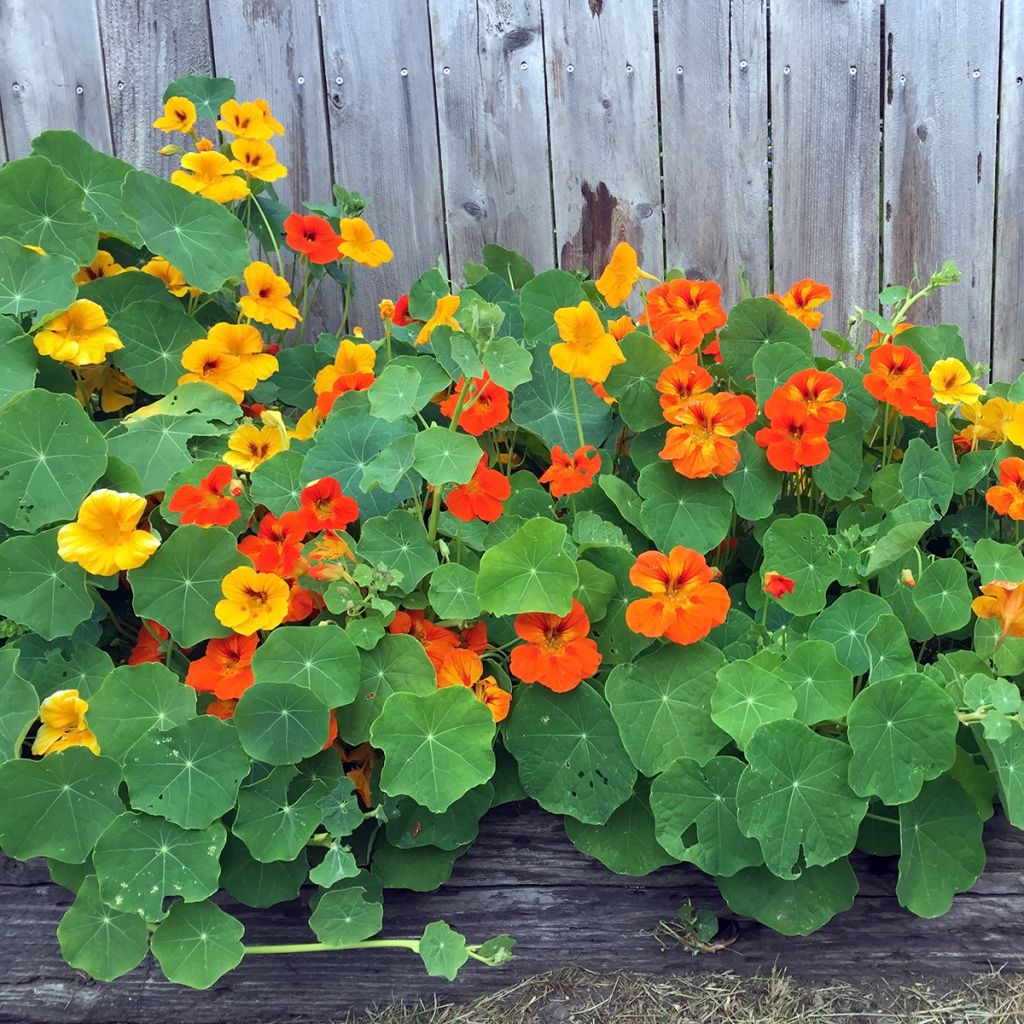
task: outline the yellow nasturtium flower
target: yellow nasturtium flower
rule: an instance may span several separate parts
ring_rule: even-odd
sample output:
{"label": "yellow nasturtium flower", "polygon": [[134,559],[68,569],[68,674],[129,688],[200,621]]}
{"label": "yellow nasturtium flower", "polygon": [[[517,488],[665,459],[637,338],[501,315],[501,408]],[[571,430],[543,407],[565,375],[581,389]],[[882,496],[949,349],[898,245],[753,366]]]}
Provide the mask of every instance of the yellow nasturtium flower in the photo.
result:
{"label": "yellow nasturtium flower", "polygon": [[460,297],[456,295],[446,295],[440,297],[437,301],[434,312],[420,329],[415,340],[416,345],[424,344],[429,341],[431,335],[437,326],[447,326],[456,331],[462,331],[461,325],[454,319],[454,315],[460,304]]}
{"label": "yellow nasturtium flower", "polygon": [[278,162],[275,150],[269,143],[263,140],[242,138],[235,140],[231,145],[232,155],[246,174],[263,181],[272,182],[287,175],[287,168]]}
{"label": "yellow nasturtium flower", "polygon": [[555,311],[554,318],[561,341],[550,348],[550,357],[554,366],[570,376],[603,383],[607,378],[612,367],[625,362],[625,357],[613,336],[608,332],[593,306],[586,300],[576,306],[562,307]]}
{"label": "yellow nasturtium flower", "polygon": [[75,284],[84,285],[101,278],[115,276],[124,272],[126,268],[117,263],[112,255],[104,250],[98,250],[90,264],[81,266],[74,277]]}
{"label": "yellow nasturtium flower", "polygon": [[256,98],[252,102],[261,112],[263,116],[264,124],[270,127],[273,135],[284,135],[284,126],[271,113],[268,102],[264,99]]}
{"label": "yellow nasturtium flower", "polygon": [[80,366],[102,363],[108,353],[121,349],[123,345],[116,331],[108,325],[106,313],[100,305],[88,299],[79,299],[48,322],[43,330],[38,331],[32,338],[39,353],[57,360]]}
{"label": "yellow nasturtium flower", "polygon": [[141,267],[141,271],[164,282],[169,292],[176,297],[182,297],[186,294],[197,296],[201,293],[200,289],[189,286],[180,270],[161,257],[154,257]]}
{"label": "yellow nasturtium flower", "polygon": [[228,440],[228,450],[223,457],[223,461],[241,471],[250,472],[289,446],[287,433],[283,438],[281,431],[274,425],[265,425],[258,427],[252,424],[246,424],[237,428]]}
{"label": "yellow nasturtium flower", "polygon": [[76,391],[79,401],[85,406],[94,393],[100,392],[100,409],[107,413],[116,412],[132,404],[136,388],[131,379],[117,369],[106,364],[102,364],[84,368],[80,373]]}
{"label": "yellow nasturtium flower", "polygon": [[238,358],[254,372],[258,381],[267,379],[277,372],[279,363],[275,356],[263,351],[263,338],[258,329],[250,324],[235,324],[223,322],[210,327],[207,337],[222,346],[226,352]]}
{"label": "yellow nasturtium flower", "polygon": [[394,255],[393,250],[385,241],[377,238],[367,222],[360,217],[345,218],[340,221],[340,237],[339,254],[369,267],[377,267],[392,260]]}
{"label": "yellow nasturtium flower", "polygon": [[215,616],[222,625],[244,636],[249,636],[261,629],[273,629],[283,621],[288,611],[290,590],[288,584],[280,577],[272,573],[261,573],[248,566],[233,569],[222,581],[223,598],[214,607]]}
{"label": "yellow nasturtium flower", "polygon": [[311,439],[322,424],[324,419],[315,406],[301,414],[294,428],[290,433],[290,437],[295,440],[305,441]]}
{"label": "yellow nasturtium flower", "polygon": [[217,128],[238,138],[265,140],[282,131],[280,124],[268,116],[270,112],[264,101],[262,107],[256,102],[241,102],[231,99],[220,106],[220,118],[216,123]]}
{"label": "yellow nasturtium flower", "polygon": [[241,167],[236,161],[230,160],[220,152],[188,152],[181,160],[181,169],[172,173],[171,182],[190,192],[223,204],[244,198],[249,195],[249,187],[245,179],[233,173]]}
{"label": "yellow nasturtium flower", "polygon": [[604,271],[594,284],[609,306],[618,307],[627,299],[640,278],[655,281],[659,279],[640,269],[637,255],[632,246],[625,242],[620,242],[616,247],[611,258]]}
{"label": "yellow nasturtium flower", "polygon": [[286,279],[276,274],[268,263],[256,260],[244,270],[244,278],[248,293],[240,298],[239,305],[243,315],[260,323],[268,324],[279,331],[293,328],[302,318],[297,307],[288,299],[291,289]]}
{"label": "yellow nasturtium flower", "polygon": [[970,422],[962,431],[963,435],[974,442],[983,441],[998,443],[1009,438],[1008,428],[1013,424],[1018,408],[1016,404],[1004,398],[994,398],[987,401],[963,404],[961,408],[961,415]]}
{"label": "yellow nasturtium flower", "polygon": [[41,724],[31,748],[32,755],[43,756],[77,746],[84,746],[98,756],[100,750],[96,737],[87,726],[85,717],[89,704],[81,698],[77,689],[67,689],[54,692],[42,702],[39,712]]}
{"label": "yellow nasturtium flower", "polygon": [[204,382],[220,390],[237,402],[241,402],[246,392],[255,387],[257,380],[255,373],[237,357],[227,352],[222,345],[208,338],[201,338],[189,344],[182,354],[181,363],[187,372],[178,378],[179,385],[191,382]]}
{"label": "yellow nasturtium flower", "polygon": [[170,98],[165,102],[163,115],[153,122],[153,127],[167,133],[176,131],[188,134],[193,130],[197,117],[197,112],[193,102],[185,97],[175,96]]}
{"label": "yellow nasturtium flower", "polygon": [[937,361],[930,370],[929,375],[935,401],[943,405],[954,405],[974,403],[984,395],[984,389],[979,385],[974,383],[969,369],[957,358],[945,358]]}
{"label": "yellow nasturtium flower", "polygon": [[79,509],[76,521],[61,527],[57,534],[58,554],[65,561],[80,564],[88,573],[108,577],[120,571],[141,567],[160,546],[160,539],[150,532],[137,527],[146,507],[146,499],[139,495],[101,488],[87,496]]}

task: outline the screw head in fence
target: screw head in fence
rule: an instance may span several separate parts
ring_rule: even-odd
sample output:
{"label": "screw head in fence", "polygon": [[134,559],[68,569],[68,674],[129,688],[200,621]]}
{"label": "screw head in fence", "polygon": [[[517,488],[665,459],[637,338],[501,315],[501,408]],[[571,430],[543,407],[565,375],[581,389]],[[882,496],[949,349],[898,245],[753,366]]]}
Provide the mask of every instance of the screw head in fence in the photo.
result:
{"label": "screw head in fence", "polygon": [[335,78],[335,82],[337,85],[341,85],[345,82],[344,81],[343,77],[339,76]]}
{"label": "screw head in fence", "polygon": [[573,73],[575,69],[573,64],[568,64],[566,69],[568,74],[569,73]]}
{"label": "screw head in fence", "polygon": [[304,76],[301,75],[297,77],[297,84],[302,85],[306,82]]}
{"label": "screw head in fence", "polygon": [[974,69],[972,73],[972,78],[977,79],[980,77],[981,73],[979,69]]}
{"label": "screw head in fence", "polygon": [[682,65],[678,65],[676,68],[676,74],[678,75],[682,75],[684,70]]}
{"label": "screw head in fence", "polygon": [[858,68],[854,65],[849,66],[849,74],[854,77],[858,72]]}
{"label": "screw head in fence", "polygon": [[77,95],[81,95],[85,92],[84,91],[83,87],[79,86],[77,86],[75,90],[75,91]]}
{"label": "screw head in fence", "polygon": [[12,91],[16,93],[20,92],[20,88],[21,88],[19,83],[16,82],[12,84]]}
{"label": "screw head in fence", "polygon": [[739,60],[739,68],[744,71],[748,66],[748,62],[745,60]]}
{"label": "screw head in fence", "polygon": [[629,64],[627,64],[625,69],[627,74],[632,74],[634,69],[633,70],[633,65]]}
{"label": "screw head in fence", "polygon": [[788,76],[791,72],[791,68],[788,64],[783,67],[783,74]]}
{"label": "screw head in fence", "polygon": [[409,72],[407,68],[402,68],[400,71],[400,75],[403,77],[407,77]]}
{"label": "screw head in fence", "polygon": [[445,66],[441,69],[444,75],[449,75],[451,70],[449,66]]}
{"label": "screw head in fence", "polygon": [[528,66],[528,64],[525,60],[520,63],[520,69],[522,70],[526,70]]}

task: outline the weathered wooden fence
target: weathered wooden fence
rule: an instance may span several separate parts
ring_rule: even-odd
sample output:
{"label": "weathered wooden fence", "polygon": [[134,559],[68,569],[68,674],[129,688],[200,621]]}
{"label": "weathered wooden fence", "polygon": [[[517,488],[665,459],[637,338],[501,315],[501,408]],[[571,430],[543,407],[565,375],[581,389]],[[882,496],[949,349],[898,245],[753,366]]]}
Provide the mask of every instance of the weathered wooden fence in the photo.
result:
{"label": "weathered wooden fence", "polygon": [[75,127],[95,144],[154,169],[168,165],[155,152],[164,138],[150,128],[165,85],[182,74],[211,72],[236,78],[241,95],[266,97],[286,125],[284,198],[290,203],[327,197],[333,179],[375,198],[369,219],[399,254],[391,265],[369,277],[357,313],[369,318],[377,296],[396,293],[440,255],[456,270],[490,240],[519,249],[539,266],[600,267],[619,238],[633,242],[650,270],[671,266],[720,280],[734,299],[741,265],[758,292],[810,275],[831,283],[835,294],[826,325],[842,329],[851,306],[869,302],[880,286],[955,258],[964,275],[961,287],[944,290],[918,315],[960,323],[974,357],[1013,377],[1024,367],[1024,2],[1013,0],[662,0],[511,0],[0,0],[0,111],[7,157],[25,154],[35,133],[51,127]]}

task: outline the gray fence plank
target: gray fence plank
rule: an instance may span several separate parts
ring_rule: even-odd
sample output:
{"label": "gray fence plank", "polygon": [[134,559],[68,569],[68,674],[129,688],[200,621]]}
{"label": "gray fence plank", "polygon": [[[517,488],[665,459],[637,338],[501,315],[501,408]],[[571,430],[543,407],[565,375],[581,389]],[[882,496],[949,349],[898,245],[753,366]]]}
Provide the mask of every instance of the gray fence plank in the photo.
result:
{"label": "gray fence plank", "polygon": [[662,0],[658,11],[661,120],[664,168],[666,265],[682,267],[689,277],[719,281],[729,302],[739,299],[738,268],[744,267],[754,293],[766,293],[769,282],[768,177],[768,83],[767,14],[765,0],[737,4],[729,0]]}
{"label": "gray fence plank", "polygon": [[1009,1],[1003,8],[1002,80],[1000,86],[996,239],[993,298],[992,370],[995,379],[1014,380],[1024,369],[1024,5]]}
{"label": "gray fence plank", "polygon": [[106,59],[106,78],[116,155],[151,172],[166,174],[177,166],[177,161],[159,156],[157,150],[169,140],[150,126],[162,112],[164,90],[173,81],[186,75],[208,75],[213,73],[206,0],[174,0],[174,16],[169,18],[167,5],[159,0],[97,0],[104,54]]}
{"label": "gray fence plank", "polygon": [[376,269],[358,268],[356,278],[359,289],[354,307],[355,321],[370,328],[377,316],[376,302],[384,296],[395,298],[407,289],[416,276],[447,255],[439,163],[427,0],[411,0],[401,6],[401,16],[383,17],[380,8],[363,0],[328,0],[323,9],[324,63],[328,91],[336,181],[374,199],[365,216],[377,234],[391,244],[396,256],[391,263]]}
{"label": "gray fence plank", "polygon": [[459,0],[431,0],[430,7],[439,134],[446,204],[448,245],[454,273],[468,260],[479,260],[483,244],[491,241],[521,252],[541,269],[551,266],[554,253],[554,229],[550,187],[540,0],[522,0],[513,6],[502,0],[479,0],[475,5]]}
{"label": "gray fence plank", "polygon": [[646,270],[659,274],[663,259],[663,233],[658,136],[653,12],[650,0],[544,0],[543,12],[556,231],[560,265],[569,268],[585,267],[599,274],[618,240],[628,240],[636,249]]}
{"label": "gray fence plank", "polygon": [[880,5],[873,0],[775,0],[771,6],[771,78],[772,86],[774,290],[780,293],[800,278],[811,277],[832,287],[833,300],[824,307],[824,326],[845,332],[851,308],[872,303],[878,289]]}
{"label": "gray fence plank", "polygon": [[111,133],[97,15],[93,0],[4,0],[0,5],[0,66],[3,70],[3,110],[6,143],[11,159],[29,154],[32,137],[47,129],[72,129],[104,151],[111,151]]}
{"label": "gray fence plank", "polygon": [[886,282],[905,282],[917,267],[924,278],[948,258],[956,261],[963,275],[960,286],[941,290],[912,315],[921,322],[951,321],[960,325],[973,359],[989,362],[995,171],[995,151],[1000,9],[999,0],[960,0],[933,6],[925,18],[915,0],[892,0],[885,8],[884,245]]}

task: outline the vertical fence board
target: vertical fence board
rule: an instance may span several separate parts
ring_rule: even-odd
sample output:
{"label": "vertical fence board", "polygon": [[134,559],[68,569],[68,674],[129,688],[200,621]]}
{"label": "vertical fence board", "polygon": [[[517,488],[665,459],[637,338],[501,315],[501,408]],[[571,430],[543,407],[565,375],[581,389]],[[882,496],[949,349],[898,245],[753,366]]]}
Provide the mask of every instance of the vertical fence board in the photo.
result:
{"label": "vertical fence board", "polygon": [[2,84],[5,140],[11,159],[28,154],[33,137],[47,129],[73,129],[98,148],[110,152],[112,143],[97,15],[93,0],[1,0],[0,5],[0,66],[4,71]]}
{"label": "vertical fence board", "polygon": [[645,268],[656,273],[662,270],[663,246],[662,202],[658,142],[656,65],[652,3],[648,0],[543,0],[543,10],[556,234],[560,263],[567,268],[585,267],[599,274],[618,240],[626,240],[635,247]]}
{"label": "vertical fence board", "polygon": [[1003,34],[1001,90],[999,114],[998,193],[994,279],[992,367],[994,379],[1013,380],[1024,370],[1024,231],[1024,5],[1008,1],[1003,8]]}
{"label": "vertical fence board", "polygon": [[736,3],[731,0],[662,0],[658,10],[661,117],[664,168],[666,265],[682,267],[690,277],[717,280],[731,302],[739,298],[738,272],[744,267],[754,293],[765,293],[769,285],[768,178],[768,55],[766,0]]}
{"label": "vertical fence board", "polygon": [[156,173],[167,173],[170,161],[156,152],[168,138],[151,127],[152,122],[162,111],[164,89],[173,81],[186,75],[210,75],[213,67],[207,19],[206,0],[174,0],[172,18],[163,0],[98,0],[100,26],[106,63],[105,72],[116,156]]}
{"label": "vertical fence board", "polygon": [[770,8],[773,171],[773,268],[775,292],[780,292],[805,276],[831,285],[834,299],[824,307],[824,326],[844,332],[853,306],[871,304],[878,288],[880,5],[874,0],[774,0]]}
{"label": "vertical fence board", "polygon": [[550,266],[554,249],[553,218],[550,190],[540,0],[475,0],[430,0],[433,58],[446,206],[449,251],[454,273],[469,259],[478,261],[483,243],[494,242],[519,251],[541,269]]}
{"label": "vertical fence board", "polygon": [[886,5],[885,24],[884,233],[885,281],[905,283],[917,267],[924,279],[946,259],[954,259],[962,272],[961,285],[941,290],[911,314],[922,322],[946,321],[960,324],[972,358],[988,363],[990,350],[996,119],[1000,0],[953,0],[930,8],[926,18],[913,0],[894,0]]}
{"label": "vertical fence board", "polygon": [[323,11],[324,53],[336,181],[373,199],[366,216],[378,235],[386,239],[395,251],[394,261],[382,267],[357,271],[359,290],[353,307],[355,322],[372,323],[379,297],[396,297],[407,289],[412,280],[442,257],[447,258],[430,45],[430,30],[426,0],[404,3],[400,16],[383,17],[379,8],[362,0],[329,0]]}

